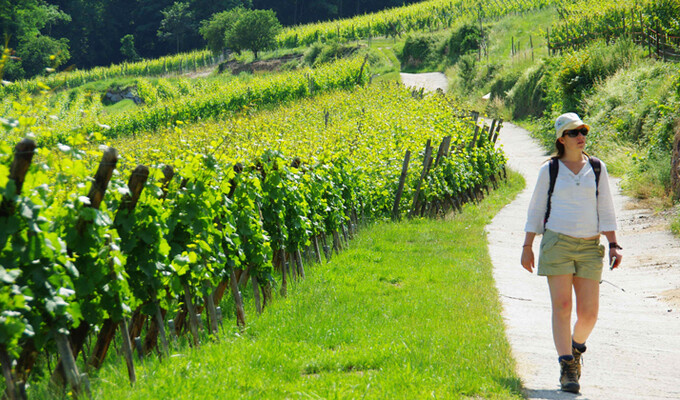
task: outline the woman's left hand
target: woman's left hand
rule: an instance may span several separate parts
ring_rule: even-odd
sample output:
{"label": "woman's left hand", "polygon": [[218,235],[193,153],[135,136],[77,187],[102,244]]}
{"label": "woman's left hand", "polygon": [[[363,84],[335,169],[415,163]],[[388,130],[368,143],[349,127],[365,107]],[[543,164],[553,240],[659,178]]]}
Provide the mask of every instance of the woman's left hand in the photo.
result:
{"label": "woman's left hand", "polygon": [[[619,250],[619,249],[615,248],[611,248],[609,251],[609,261],[610,269],[618,268],[621,263],[622,259],[622,255]],[[612,267],[612,261],[615,257],[615,261]]]}

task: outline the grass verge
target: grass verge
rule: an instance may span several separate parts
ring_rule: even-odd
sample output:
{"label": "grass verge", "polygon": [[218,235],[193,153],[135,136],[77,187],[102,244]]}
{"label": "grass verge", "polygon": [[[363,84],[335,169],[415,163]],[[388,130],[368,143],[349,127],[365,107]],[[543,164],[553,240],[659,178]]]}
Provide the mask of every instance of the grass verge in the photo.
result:
{"label": "grass verge", "polygon": [[299,398],[374,398],[521,399],[520,383],[504,332],[500,303],[493,281],[484,228],[495,214],[520,191],[524,181],[516,174],[510,174],[509,179],[477,206],[466,206],[464,212],[446,220],[418,220],[399,223],[380,223],[363,230],[346,250],[329,263],[308,268],[307,279],[289,288],[289,298],[278,299],[258,318],[251,309],[247,331],[240,334],[230,328],[220,338],[220,343],[207,343],[197,349],[182,348],[166,361],[149,360],[137,367],[138,384],[130,388],[124,363],[112,363],[93,379],[94,398],[156,399]]}

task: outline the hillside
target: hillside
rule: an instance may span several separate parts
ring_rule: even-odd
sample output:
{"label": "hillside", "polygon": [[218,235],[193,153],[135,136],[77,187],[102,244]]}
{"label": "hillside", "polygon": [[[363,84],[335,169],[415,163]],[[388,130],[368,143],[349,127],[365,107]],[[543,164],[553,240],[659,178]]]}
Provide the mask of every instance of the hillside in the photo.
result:
{"label": "hillside", "polygon": [[[671,209],[675,198],[670,168],[678,107],[677,68],[649,46],[650,20],[673,35],[674,3],[599,1],[593,17],[564,1],[532,0],[494,2],[431,0],[341,20],[289,27],[281,32],[274,50],[227,55],[198,51],[8,83],[2,90],[0,121],[4,129],[0,150],[0,357],[9,398],[82,397],[89,380],[94,397],[196,397],[196,391],[224,397],[355,397],[361,392],[372,398],[437,396],[459,398],[520,398],[521,390],[504,332],[482,228],[520,190],[521,178],[506,169],[507,157],[496,143],[503,118],[529,127],[549,148],[553,119],[564,111],[578,111],[593,128],[589,150],[605,160],[627,191],[655,207]],[[429,93],[393,84],[401,72],[447,71],[449,91]],[[639,21],[608,32],[600,28],[624,14]],[[588,34],[576,37],[565,23],[588,25]],[[462,327],[480,333],[472,337],[465,332],[438,340]],[[235,383],[222,392],[219,382]],[[460,360],[455,370],[446,360]]]}

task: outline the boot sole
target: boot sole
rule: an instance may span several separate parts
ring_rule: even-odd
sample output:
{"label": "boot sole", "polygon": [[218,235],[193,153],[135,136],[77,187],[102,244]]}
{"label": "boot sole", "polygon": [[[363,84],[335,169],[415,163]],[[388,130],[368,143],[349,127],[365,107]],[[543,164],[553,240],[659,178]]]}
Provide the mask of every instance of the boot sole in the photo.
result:
{"label": "boot sole", "polygon": [[567,383],[569,384],[561,385],[561,390],[565,392],[575,393],[575,394],[579,393],[580,389],[580,385],[577,383]]}

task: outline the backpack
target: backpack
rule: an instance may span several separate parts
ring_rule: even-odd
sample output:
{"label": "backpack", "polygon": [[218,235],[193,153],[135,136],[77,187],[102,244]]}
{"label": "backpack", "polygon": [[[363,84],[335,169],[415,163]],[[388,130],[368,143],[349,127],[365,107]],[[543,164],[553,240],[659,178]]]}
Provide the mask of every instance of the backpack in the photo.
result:
{"label": "backpack", "polygon": [[[551,207],[551,197],[554,190],[555,185],[559,167],[558,158],[556,157],[552,157],[549,162],[549,175],[550,179],[546,213],[544,219],[544,227],[550,215]],[[601,169],[601,162],[597,157],[588,156],[588,160],[593,170],[595,175],[596,189],[596,198],[599,194],[599,181]]]}

